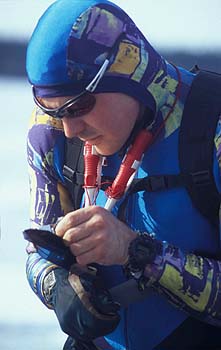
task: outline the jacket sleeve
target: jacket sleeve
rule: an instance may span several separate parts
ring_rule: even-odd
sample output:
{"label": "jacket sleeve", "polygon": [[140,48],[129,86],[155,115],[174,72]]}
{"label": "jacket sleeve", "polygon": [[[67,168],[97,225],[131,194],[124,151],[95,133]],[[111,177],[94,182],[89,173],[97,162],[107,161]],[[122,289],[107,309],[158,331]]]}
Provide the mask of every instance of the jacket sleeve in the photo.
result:
{"label": "jacket sleeve", "polygon": [[[189,253],[185,253],[178,248],[166,242],[159,242],[162,246],[162,253],[157,256],[153,264],[147,265],[144,274],[146,278],[146,283],[154,288],[156,292],[162,294],[170,302],[175,306],[185,311],[192,316],[200,320],[213,325],[221,327],[221,259],[215,258],[213,259]],[[221,175],[221,120],[218,124],[215,137],[215,148]],[[221,226],[221,216],[220,218],[220,228]]]}
{"label": "jacket sleeve", "polygon": [[[72,209],[70,198],[66,189],[65,189],[62,171],[64,156],[65,139],[61,121],[44,114],[38,109],[33,112],[30,123],[27,140],[27,147],[29,174],[30,192],[30,219],[32,227],[38,227],[42,225],[52,224],[56,222],[57,218],[64,215]],[[57,268],[57,266],[41,258],[36,252],[31,243],[27,248],[28,258],[26,268],[28,281],[31,287],[41,300],[49,307],[45,299],[42,286],[45,277],[52,269]]]}
{"label": "jacket sleeve", "polygon": [[161,242],[163,247],[161,256],[157,256],[153,264],[147,265],[144,274],[147,279],[147,285],[151,286],[159,293],[163,296],[176,307],[185,311],[192,316],[202,321],[221,327],[221,262],[214,259],[207,258],[193,254],[184,253],[178,248],[171,245],[166,242]]}

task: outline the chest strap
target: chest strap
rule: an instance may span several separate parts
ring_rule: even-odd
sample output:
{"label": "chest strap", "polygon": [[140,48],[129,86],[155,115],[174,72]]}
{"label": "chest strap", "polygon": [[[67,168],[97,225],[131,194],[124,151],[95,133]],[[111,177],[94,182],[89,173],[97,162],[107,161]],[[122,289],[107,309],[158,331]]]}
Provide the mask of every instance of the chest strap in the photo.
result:
{"label": "chest strap", "polygon": [[78,137],[70,139],[66,139],[65,152],[65,160],[63,168],[63,174],[66,182],[66,186],[71,196],[73,206],[75,210],[79,208],[81,203],[82,198],[84,191],[82,186],[84,183],[84,158],[83,154],[84,144]]}

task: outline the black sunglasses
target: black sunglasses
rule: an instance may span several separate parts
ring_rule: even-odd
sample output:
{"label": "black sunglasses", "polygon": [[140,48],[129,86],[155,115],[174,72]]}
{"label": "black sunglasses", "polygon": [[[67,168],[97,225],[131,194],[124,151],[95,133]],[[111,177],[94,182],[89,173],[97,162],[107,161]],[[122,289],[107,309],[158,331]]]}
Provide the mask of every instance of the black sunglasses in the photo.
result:
{"label": "black sunglasses", "polygon": [[62,117],[72,118],[79,117],[84,115],[93,109],[96,103],[96,98],[93,93],[95,90],[99,82],[103,76],[107,68],[109,63],[109,59],[106,59],[103,64],[94,78],[85,89],[85,90],[78,95],[71,99],[67,101],[61,106],[58,108],[51,109],[46,107],[41,104],[36,95],[34,86],[32,86],[32,91],[35,104],[45,113],[55,118],[64,118]]}

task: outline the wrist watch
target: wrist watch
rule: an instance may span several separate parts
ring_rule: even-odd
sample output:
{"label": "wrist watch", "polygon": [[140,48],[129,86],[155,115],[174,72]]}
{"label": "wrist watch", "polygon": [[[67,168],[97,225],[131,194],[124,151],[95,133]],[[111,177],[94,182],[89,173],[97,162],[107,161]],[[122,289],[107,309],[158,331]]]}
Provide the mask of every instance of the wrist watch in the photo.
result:
{"label": "wrist watch", "polygon": [[153,263],[157,255],[162,252],[162,246],[161,242],[152,237],[147,233],[139,233],[137,237],[131,242],[128,249],[128,253],[129,257],[127,262],[124,268],[127,276],[129,277],[131,276],[137,279],[142,276],[146,265]]}
{"label": "wrist watch", "polygon": [[124,267],[125,274],[129,278],[134,278],[137,282],[138,287],[139,291],[144,291],[145,288],[147,288],[151,281],[149,278],[144,275],[145,267],[149,264],[153,263],[155,259],[158,254],[162,254],[162,243],[156,239],[152,237],[149,233],[143,232],[145,233],[139,233],[137,237],[131,242],[128,249],[128,253],[129,257],[127,262]]}

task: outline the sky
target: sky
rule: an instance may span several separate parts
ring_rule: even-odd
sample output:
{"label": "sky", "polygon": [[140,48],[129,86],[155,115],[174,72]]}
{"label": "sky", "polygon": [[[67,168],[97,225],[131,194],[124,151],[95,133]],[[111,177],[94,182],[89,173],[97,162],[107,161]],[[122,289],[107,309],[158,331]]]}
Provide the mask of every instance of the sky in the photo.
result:
{"label": "sky", "polygon": [[[124,8],[133,19],[150,41],[153,44],[158,47],[172,48],[183,48],[193,50],[202,51],[221,50],[221,40],[220,36],[221,24],[221,0],[187,0],[183,1],[173,0],[112,0],[117,4]],[[21,40],[29,38],[36,24],[38,19],[43,12],[54,0],[0,0],[0,38],[7,40],[10,38]]]}

